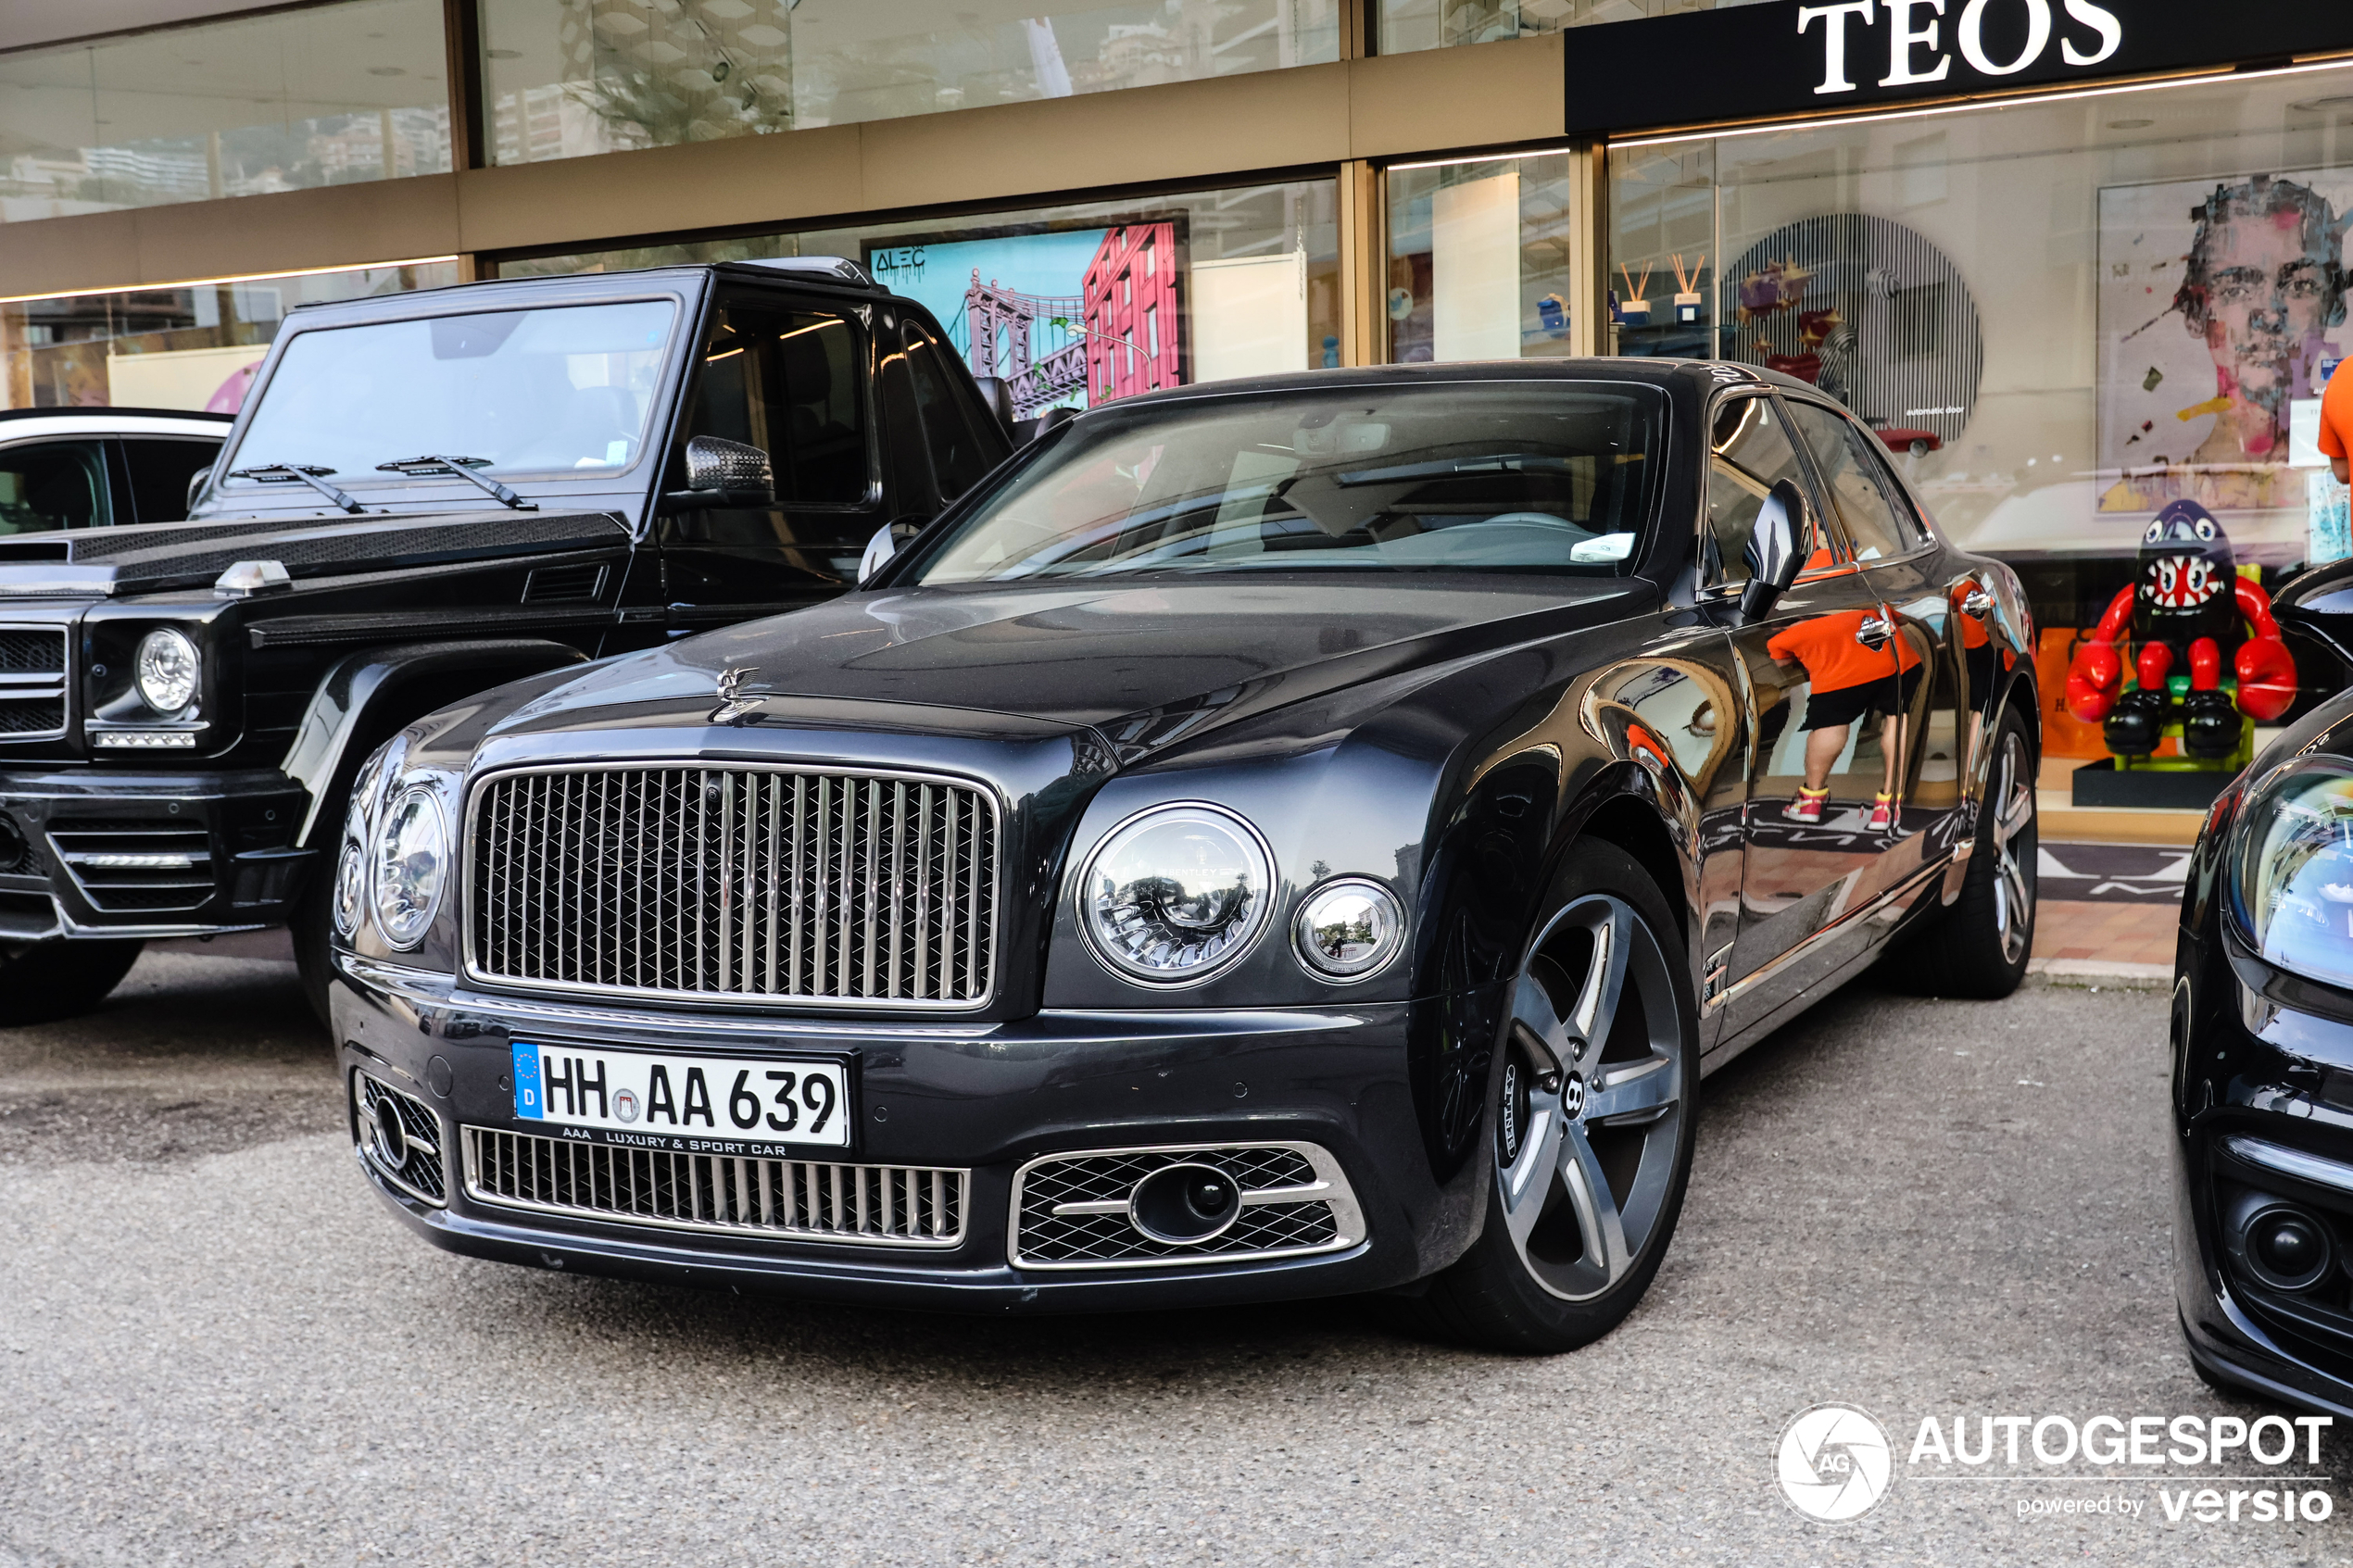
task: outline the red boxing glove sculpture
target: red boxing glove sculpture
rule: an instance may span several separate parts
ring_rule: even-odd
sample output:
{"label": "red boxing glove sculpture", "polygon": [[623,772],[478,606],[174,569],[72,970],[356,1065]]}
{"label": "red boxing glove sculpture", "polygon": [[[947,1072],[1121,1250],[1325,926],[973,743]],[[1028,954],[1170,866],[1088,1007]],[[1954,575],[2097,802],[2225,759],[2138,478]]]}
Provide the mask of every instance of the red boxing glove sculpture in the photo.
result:
{"label": "red boxing glove sculpture", "polygon": [[[2297,688],[2295,666],[2260,586],[2236,574],[2230,543],[2209,513],[2193,501],[2169,503],[2143,534],[2135,583],[2120,591],[2072,660],[2065,690],[2068,710],[2083,722],[2100,722],[2108,747],[2121,757],[2147,757],[2177,713],[2167,683],[2176,671],[2187,671],[2190,687],[2178,708],[2185,753],[2196,759],[2225,759],[2236,752],[2244,728],[2241,713],[2260,721],[2275,718],[2292,704]],[[2129,626],[2133,646],[2134,690],[2123,691],[2124,662],[2117,646]],[[2224,688],[2226,672],[2235,693]]]}

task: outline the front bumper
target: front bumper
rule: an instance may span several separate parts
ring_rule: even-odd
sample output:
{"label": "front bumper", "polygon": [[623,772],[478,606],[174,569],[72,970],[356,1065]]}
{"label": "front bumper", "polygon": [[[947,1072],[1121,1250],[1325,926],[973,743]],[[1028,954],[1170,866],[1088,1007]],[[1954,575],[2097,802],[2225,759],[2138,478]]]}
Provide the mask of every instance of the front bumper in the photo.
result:
{"label": "front bumper", "polygon": [[197,774],[78,768],[41,771],[20,769],[0,772],[0,940],[184,936],[284,924],[315,853],[293,847],[309,798],[300,787],[276,770]]}
{"label": "front bumper", "polygon": [[[1473,1239],[1485,1161],[1463,1160],[1446,1182],[1434,1175],[1407,1079],[1412,1006],[1247,1011],[1047,1012],[1004,1023],[836,1022],[563,1006],[468,991],[443,978],[341,956],[331,1000],[346,1085],[363,1073],[405,1094],[445,1155],[441,1203],[393,1180],[364,1146],[359,1160],[388,1204],[426,1239],[449,1250],[535,1267],[850,1301],[970,1311],[1104,1311],[1320,1297],[1403,1286],[1453,1261]],[[769,1053],[838,1055],[855,1061],[860,1119],[854,1148],[834,1158],[869,1167],[970,1173],[959,1239],[946,1247],[725,1233],[532,1210],[491,1196],[497,1178],[477,1165],[491,1135],[557,1130],[512,1117],[512,1040],[748,1057]],[[1015,1180],[1041,1156],[1077,1152],[1287,1145],[1305,1149],[1351,1212],[1323,1250],[1250,1259],[1179,1256],[1035,1266],[1014,1248]],[[354,1112],[355,1145],[371,1135]]]}

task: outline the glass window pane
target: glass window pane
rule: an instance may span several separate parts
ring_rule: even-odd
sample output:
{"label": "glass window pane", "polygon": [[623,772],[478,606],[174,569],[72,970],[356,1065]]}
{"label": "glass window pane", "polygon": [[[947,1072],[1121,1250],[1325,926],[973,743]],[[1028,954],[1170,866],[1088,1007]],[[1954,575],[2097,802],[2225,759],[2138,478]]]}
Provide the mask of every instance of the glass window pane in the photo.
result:
{"label": "glass window pane", "polygon": [[1227,0],[1215,5],[1065,1],[1052,11],[988,0],[950,8],[918,0],[730,0],[724,5],[679,5],[667,0],[484,0],[483,19],[490,158],[499,165],[855,122],[1194,80],[1338,59],[1340,0]]}
{"label": "glass window pane", "polygon": [[985,215],[956,220],[878,221],[856,227],[569,255],[500,263],[501,276],[610,270],[678,263],[836,255],[862,262],[885,285],[924,305],[974,371],[1010,382],[1017,418],[1028,420],[1052,406],[1082,407],[1135,391],[1339,364],[1338,192],[1330,181],[1304,181]]}
{"label": "glass window pane", "polygon": [[0,408],[119,407],[235,413],[288,309],[301,304],[448,286],[458,281],[454,263],[440,262],[177,287],[118,291],[0,304]]}
{"label": "glass window pane", "polygon": [[[1707,494],[1708,533],[1703,544],[1709,583],[1734,585],[1747,581],[1746,551],[1762,503],[1776,484],[1787,480],[1810,493],[1795,447],[1784,427],[1776,400],[1763,396],[1730,398],[1718,407],[1711,440],[1713,450]],[[1836,564],[1838,553],[1834,541],[1817,533],[1806,571],[1821,571]]]}
{"label": "glass window pane", "polygon": [[1765,2],[1761,0],[1379,0],[1376,41],[1379,54],[1395,54],[1541,35],[1574,28]]}
{"label": "glass window pane", "polygon": [[81,443],[38,443],[0,450],[0,535],[101,526],[110,522],[101,451],[96,442]]}
{"label": "glass window pane", "polygon": [[1902,518],[1881,485],[1873,456],[1862,444],[1869,438],[1836,412],[1793,399],[1785,405],[1821,475],[1831,505],[1834,508],[1858,559],[1866,561],[1894,558],[1906,552],[1918,542],[1913,530]]}
{"label": "glass window pane", "polygon": [[448,171],[451,162],[440,0],[347,0],[339,4],[106,39],[97,43],[0,55],[0,108],[8,157],[0,163],[0,221],[13,221]]}
{"label": "glass window pane", "polygon": [[926,333],[911,323],[904,329],[917,404],[942,501],[963,495],[991,466],[991,450],[983,446],[962,399],[956,395],[943,367],[934,359],[938,347]]}
{"label": "glass window pane", "polygon": [[1568,156],[1554,155],[1392,170],[1388,177],[1390,252],[1387,300],[1390,361],[1402,363],[1568,356],[1571,351],[1569,317],[1571,207]]}
{"label": "glass window pane", "polygon": [[146,523],[181,521],[187,516],[189,486],[193,476],[211,466],[219,451],[218,443],[176,439],[126,437],[121,442],[137,522]]}

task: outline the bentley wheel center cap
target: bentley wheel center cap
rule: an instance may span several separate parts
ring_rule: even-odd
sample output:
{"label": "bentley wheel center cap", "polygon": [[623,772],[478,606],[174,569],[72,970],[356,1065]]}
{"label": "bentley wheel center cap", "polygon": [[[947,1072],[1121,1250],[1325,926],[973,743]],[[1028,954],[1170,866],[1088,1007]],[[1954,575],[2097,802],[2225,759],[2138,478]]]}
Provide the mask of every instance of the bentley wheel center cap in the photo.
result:
{"label": "bentley wheel center cap", "polygon": [[1581,1075],[1572,1073],[1566,1077],[1562,1091],[1562,1108],[1565,1118],[1574,1120],[1583,1113],[1588,1085]]}

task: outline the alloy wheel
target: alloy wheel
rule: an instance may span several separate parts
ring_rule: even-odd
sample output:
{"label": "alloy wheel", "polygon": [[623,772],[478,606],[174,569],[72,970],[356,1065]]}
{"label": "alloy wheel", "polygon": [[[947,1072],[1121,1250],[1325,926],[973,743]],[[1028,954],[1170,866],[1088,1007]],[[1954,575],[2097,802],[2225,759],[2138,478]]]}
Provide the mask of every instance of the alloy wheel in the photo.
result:
{"label": "alloy wheel", "polygon": [[1495,1149],[1499,1195],[1510,1240],[1531,1278],[1548,1293],[1574,1302],[1598,1298],[1629,1273],[1659,1231],[1673,1185],[1688,1087],[1675,997],[1664,947],[1641,916],[1621,898],[1597,893],[1579,898],[1560,912],[1536,942],[1515,986]]}
{"label": "alloy wheel", "polygon": [[1993,805],[1992,845],[1996,860],[1994,914],[2004,961],[2015,966],[2030,938],[2034,903],[2036,826],[2034,783],[2023,738],[2013,730],[2004,733],[1988,798]]}

